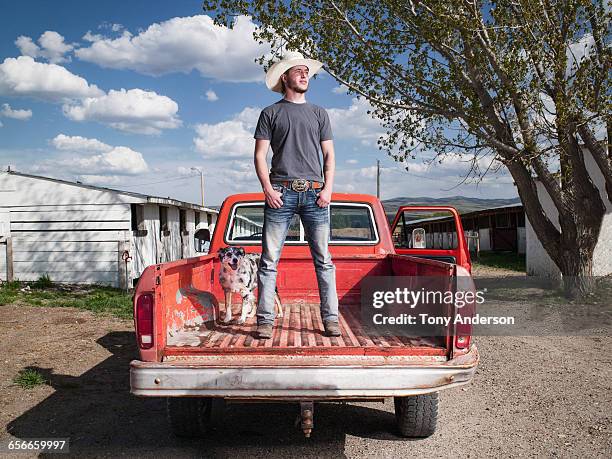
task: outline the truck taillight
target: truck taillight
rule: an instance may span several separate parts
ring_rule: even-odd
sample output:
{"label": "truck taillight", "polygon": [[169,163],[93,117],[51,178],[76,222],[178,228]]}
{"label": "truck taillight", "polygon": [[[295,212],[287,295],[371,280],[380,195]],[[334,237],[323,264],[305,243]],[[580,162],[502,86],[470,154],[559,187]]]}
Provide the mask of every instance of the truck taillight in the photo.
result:
{"label": "truck taillight", "polygon": [[456,302],[453,314],[456,318],[462,319],[460,323],[455,322],[454,336],[454,347],[461,350],[468,349],[470,346],[473,329],[471,321],[476,312],[476,297],[477,299],[476,288],[473,279],[467,270],[460,266],[456,266],[456,283],[457,295],[461,294],[461,302]]}
{"label": "truck taillight", "polygon": [[139,346],[143,349],[150,349],[153,345],[153,294],[143,294],[138,297],[136,307],[136,329]]}
{"label": "truck taillight", "polygon": [[471,336],[456,336],[455,339],[455,347],[459,349],[464,349],[469,347],[471,339]]}

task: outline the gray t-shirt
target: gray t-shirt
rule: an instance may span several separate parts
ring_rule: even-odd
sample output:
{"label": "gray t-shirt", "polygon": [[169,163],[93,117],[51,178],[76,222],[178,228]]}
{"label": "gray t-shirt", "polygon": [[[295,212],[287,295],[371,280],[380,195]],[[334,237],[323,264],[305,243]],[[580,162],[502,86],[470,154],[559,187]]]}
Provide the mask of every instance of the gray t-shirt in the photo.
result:
{"label": "gray t-shirt", "polygon": [[255,139],[270,140],[273,153],[271,164],[270,180],[291,180],[300,178],[322,182],[324,180],[320,155],[320,141],[333,139],[332,132],[328,114],[324,108],[308,103],[295,103],[283,99],[263,109],[260,115],[254,135]]}

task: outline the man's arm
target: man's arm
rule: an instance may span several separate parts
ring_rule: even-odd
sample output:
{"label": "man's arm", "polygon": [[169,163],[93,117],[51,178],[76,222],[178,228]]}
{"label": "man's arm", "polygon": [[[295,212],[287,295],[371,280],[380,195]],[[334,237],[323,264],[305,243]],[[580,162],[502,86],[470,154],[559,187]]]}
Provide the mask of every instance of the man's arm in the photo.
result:
{"label": "man's arm", "polygon": [[317,203],[321,208],[327,206],[331,201],[335,171],[335,155],[334,151],[333,140],[325,140],[321,142],[321,149],[323,154],[324,166],[324,171],[323,169],[325,185],[319,195]]}
{"label": "man's arm", "polygon": [[261,184],[265,197],[266,201],[270,207],[277,208],[282,207],[283,203],[281,199],[281,193],[272,188],[269,178],[269,173],[267,165],[266,158],[270,142],[269,140],[260,139],[256,139],[254,155],[254,163],[257,175]]}

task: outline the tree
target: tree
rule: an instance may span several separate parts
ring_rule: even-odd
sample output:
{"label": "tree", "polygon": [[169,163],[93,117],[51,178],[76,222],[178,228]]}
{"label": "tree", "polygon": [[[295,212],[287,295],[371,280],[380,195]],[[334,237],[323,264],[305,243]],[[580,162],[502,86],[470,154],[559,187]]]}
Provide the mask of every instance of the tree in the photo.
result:
{"label": "tree", "polygon": [[[610,34],[610,14],[604,0],[505,0],[499,1],[469,0],[395,0],[371,1],[348,0],[278,1],[208,0],[203,9],[214,12],[215,23],[231,27],[235,15],[249,15],[260,27],[254,35],[257,40],[270,42],[275,52],[283,45],[325,63],[325,70],[356,95],[366,98],[373,107],[372,114],[387,128],[387,135],[379,139],[379,145],[398,161],[414,158],[421,151],[432,151],[441,158],[452,154],[470,158],[472,175],[482,175],[497,164],[505,166],[513,177],[527,216],[542,245],[563,274],[566,293],[573,298],[590,292],[593,254],[606,208],[605,200],[612,202],[612,149],[609,143],[598,140],[597,131],[612,135],[609,80],[611,59]],[[608,195],[603,200],[587,169],[584,152],[589,152],[605,180]],[[549,194],[559,215],[558,228],[544,212],[538,196],[537,180]],[[259,62],[269,66],[276,56],[261,56]]]}

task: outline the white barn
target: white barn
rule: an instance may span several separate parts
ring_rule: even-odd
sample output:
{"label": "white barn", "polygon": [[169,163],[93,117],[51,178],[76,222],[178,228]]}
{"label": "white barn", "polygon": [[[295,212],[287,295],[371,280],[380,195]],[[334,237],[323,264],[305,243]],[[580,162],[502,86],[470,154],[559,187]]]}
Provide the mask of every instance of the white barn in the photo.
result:
{"label": "white barn", "polygon": [[[604,177],[595,162],[591,154],[587,149],[583,149],[586,168],[590,175],[593,182],[599,190],[601,198],[606,206],[606,211],[604,215],[598,241],[595,247],[593,257],[593,276],[606,276],[612,274],[612,205],[607,198]],[[527,274],[557,280],[562,277],[559,269],[544,249],[528,219],[526,219],[526,238],[527,242],[526,261]],[[550,196],[540,181],[536,181],[539,198],[545,213],[559,230],[558,212]]]}
{"label": "white barn", "polygon": [[[155,263],[204,255],[207,250],[206,236],[212,235],[218,214],[216,210],[177,200],[123,191],[15,172],[0,172],[0,280],[13,279],[23,281],[33,281],[46,274],[56,283],[95,283],[124,288],[127,283],[131,288],[147,266]],[[130,255],[127,267],[123,258]]]}

